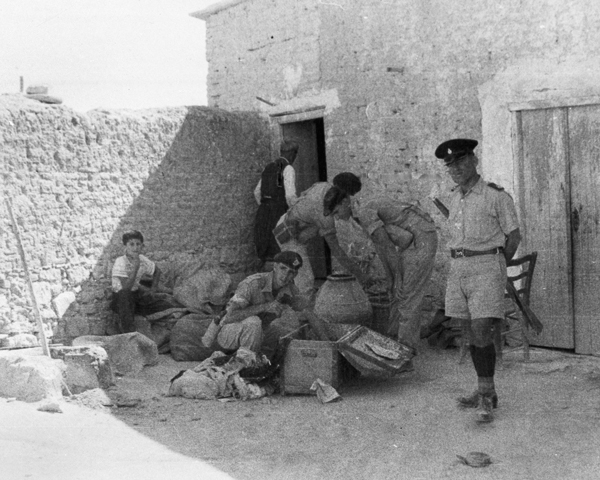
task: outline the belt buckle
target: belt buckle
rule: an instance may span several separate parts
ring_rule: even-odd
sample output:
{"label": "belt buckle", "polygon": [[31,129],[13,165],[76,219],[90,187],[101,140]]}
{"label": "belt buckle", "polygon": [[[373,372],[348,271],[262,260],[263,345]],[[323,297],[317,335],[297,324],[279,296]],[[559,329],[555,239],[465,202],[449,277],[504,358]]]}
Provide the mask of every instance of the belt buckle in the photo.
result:
{"label": "belt buckle", "polygon": [[455,258],[461,258],[465,257],[464,250],[465,249],[461,248],[459,249],[455,249]]}

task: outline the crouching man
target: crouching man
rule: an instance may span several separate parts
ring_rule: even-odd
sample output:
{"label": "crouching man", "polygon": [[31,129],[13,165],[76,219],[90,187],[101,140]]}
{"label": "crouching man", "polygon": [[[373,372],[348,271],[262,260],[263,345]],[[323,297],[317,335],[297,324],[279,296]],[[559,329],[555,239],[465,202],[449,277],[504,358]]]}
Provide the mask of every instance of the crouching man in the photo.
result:
{"label": "crouching man", "polygon": [[[241,281],[233,296],[227,304],[226,313],[220,322],[218,335],[216,339],[217,347],[226,351],[234,351],[240,348],[244,347],[257,353],[262,352],[268,357],[273,353],[277,340],[291,330],[280,325],[270,325],[273,321],[280,318],[285,309],[290,307],[294,310],[299,311],[305,308],[307,301],[300,293],[294,282],[302,263],[302,258],[298,253],[290,251],[277,253],[273,260],[273,271],[254,274]],[[269,340],[268,345],[263,342],[266,336]]]}

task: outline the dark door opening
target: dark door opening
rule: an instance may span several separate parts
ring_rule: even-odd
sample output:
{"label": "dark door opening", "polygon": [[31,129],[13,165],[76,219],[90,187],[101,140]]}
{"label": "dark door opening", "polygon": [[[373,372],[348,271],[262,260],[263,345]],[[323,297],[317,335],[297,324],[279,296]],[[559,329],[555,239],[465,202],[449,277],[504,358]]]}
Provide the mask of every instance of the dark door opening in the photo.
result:
{"label": "dark door opening", "polygon": [[[305,121],[289,123],[285,123],[281,125],[283,139],[292,139],[299,143],[298,156],[294,164],[298,194],[304,191],[317,182],[327,181],[326,149],[325,144],[324,122],[323,117]],[[309,257],[316,279],[324,279],[331,271],[331,256],[329,248],[326,243],[320,236],[311,240],[308,246]]]}

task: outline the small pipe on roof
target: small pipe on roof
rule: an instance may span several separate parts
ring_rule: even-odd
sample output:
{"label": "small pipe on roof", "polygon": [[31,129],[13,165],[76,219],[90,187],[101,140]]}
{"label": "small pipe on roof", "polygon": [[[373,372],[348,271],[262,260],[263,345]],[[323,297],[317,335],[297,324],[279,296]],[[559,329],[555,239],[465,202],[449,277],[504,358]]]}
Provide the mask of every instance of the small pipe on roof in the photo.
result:
{"label": "small pipe on roof", "polygon": [[270,106],[275,106],[277,105],[264,99],[258,96],[256,96],[256,99]]}

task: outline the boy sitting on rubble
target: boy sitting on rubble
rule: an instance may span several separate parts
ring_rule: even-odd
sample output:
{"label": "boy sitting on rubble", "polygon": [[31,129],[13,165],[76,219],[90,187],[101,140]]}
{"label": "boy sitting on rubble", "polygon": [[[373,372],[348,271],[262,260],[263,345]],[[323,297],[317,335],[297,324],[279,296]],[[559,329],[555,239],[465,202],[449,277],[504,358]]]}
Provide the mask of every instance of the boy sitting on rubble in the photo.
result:
{"label": "boy sitting on rubble", "polygon": [[110,307],[118,316],[117,330],[121,333],[127,333],[136,331],[134,318],[134,314],[148,315],[174,307],[157,290],[161,272],[155,263],[142,254],[144,243],[144,239],[142,233],[136,230],[131,230],[123,234],[122,240],[125,247],[125,254],[115,260],[112,270],[112,288],[114,292]]}

